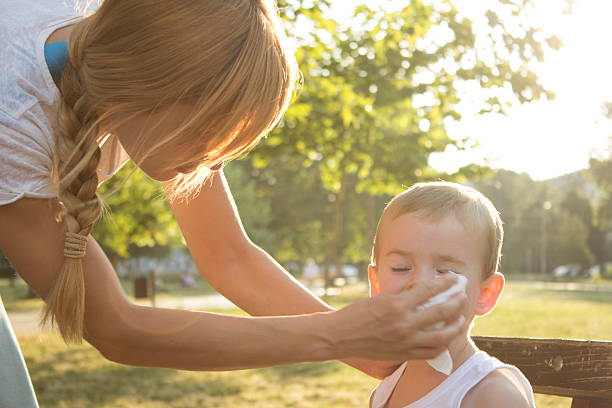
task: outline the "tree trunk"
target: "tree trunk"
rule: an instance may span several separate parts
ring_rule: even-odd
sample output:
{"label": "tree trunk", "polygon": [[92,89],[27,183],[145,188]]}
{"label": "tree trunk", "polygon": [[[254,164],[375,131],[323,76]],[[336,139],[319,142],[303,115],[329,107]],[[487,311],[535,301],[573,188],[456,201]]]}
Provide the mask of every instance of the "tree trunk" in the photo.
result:
{"label": "tree trunk", "polygon": [[[336,197],[334,204],[334,210],[333,215],[331,240],[327,257],[325,272],[325,294],[328,288],[333,281],[333,278],[339,274],[342,264],[339,254],[339,245],[341,237],[343,218],[343,206],[346,196],[345,188],[346,182],[346,178],[344,175],[341,180],[341,185]],[[335,267],[334,275],[331,274],[329,265],[334,265]]]}

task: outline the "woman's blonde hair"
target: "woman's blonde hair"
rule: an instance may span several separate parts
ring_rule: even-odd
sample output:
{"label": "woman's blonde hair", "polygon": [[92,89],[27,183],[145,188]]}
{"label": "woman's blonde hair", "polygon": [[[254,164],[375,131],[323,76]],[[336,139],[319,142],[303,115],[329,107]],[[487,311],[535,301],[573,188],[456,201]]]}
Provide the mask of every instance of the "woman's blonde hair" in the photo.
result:
{"label": "woman's blonde hair", "polygon": [[385,208],[378,224],[374,241],[371,261],[373,265],[379,260],[380,242],[386,225],[402,215],[409,213],[416,213],[432,219],[438,220],[449,214],[453,216],[468,229],[484,235],[486,246],[483,252],[483,279],[497,271],[500,263],[503,238],[503,227],[500,215],[490,200],[475,189],[457,183],[445,182],[430,182],[428,183],[418,183],[394,197]]}
{"label": "woman's blonde hair", "polygon": [[96,192],[98,185],[97,170],[101,154],[99,144],[106,135],[133,118],[171,111],[176,106],[187,107],[188,113],[177,129],[155,140],[145,139],[141,134],[127,135],[135,149],[132,159],[138,164],[155,153],[171,152],[173,159],[163,170],[185,167],[193,170],[175,177],[170,198],[183,197],[196,193],[208,172],[203,167],[233,158],[253,146],[278,123],[290,101],[299,78],[297,65],[286,39],[276,7],[272,0],[105,0],[97,11],[75,25],[70,34],[68,44],[70,60],[63,72],[60,85],[62,95],[52,177],[56,186],[61,207],[59,218],[66,224],[65,260],[58,277],[48,296],[43,320],[57,324],[65,342],[82,341],[85,291],[82,263],[87,237],[101,213],[101,201]]}

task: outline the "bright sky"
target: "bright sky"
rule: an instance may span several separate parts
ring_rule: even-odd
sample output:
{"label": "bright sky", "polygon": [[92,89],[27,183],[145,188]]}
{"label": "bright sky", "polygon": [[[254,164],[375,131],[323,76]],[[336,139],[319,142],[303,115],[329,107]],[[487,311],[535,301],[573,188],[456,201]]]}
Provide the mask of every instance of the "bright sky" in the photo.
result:
{"label": "bright sky", "polygon": [[[453,148],[444,153],[433,155],[430,164],[438,170],[453,171],[465,164],[487,162],[492,166],[528,173],[533,179],[545,179],[588,167],[588,159],[594,152],[606,150],[612,132],[612,121],[603,117],[601,107],[603,102],[612,101],[612,52],[608,52],[605,45],[612,36],[612,1],[577,0],[572,15],[561,15],[559,0],[536,1],[536,9],[530,13],[530,17],[546,30],[556,34],[564,41],[561,51],[548,53],[543,64],[532,67],[546,88],[554,91],[557,97],[553,101],[544,100],[525,105],[516,104],[505,117],[497,114],[479,115],[464,113],[462,121],[449,127],[450,136],[458,139],[470,136],[479,142],[479,146],[469,151],[456,152]],[[476,23],[483,17],[482,3],[471,0],[452,0],[456,7]],[[348,13],[348,2],[335,2],[341,10],[341,14]]]}

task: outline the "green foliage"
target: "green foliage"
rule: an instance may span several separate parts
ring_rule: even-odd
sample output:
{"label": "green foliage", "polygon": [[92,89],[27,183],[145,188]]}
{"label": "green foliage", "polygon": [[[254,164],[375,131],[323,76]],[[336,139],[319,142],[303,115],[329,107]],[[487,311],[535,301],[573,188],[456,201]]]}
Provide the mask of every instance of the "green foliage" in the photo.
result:
{"label": "green foliage", "polygon": [[474,187],[480,191],[491,200],[498,210],[504,224],[504,241],[502,251],[502,272],[509,273],[516,271],[523,273],[531,273],[539,271],[538,261],[541,244],[540,228],[543,205],[548,198],[547,191],[537,184],[527,174],[518,174],[505,170],[497,170],[489,177],[474,182]]}
{"label": "green foliage", "polygon": [[[513,102],[524,102],[552,96],[529,69],[529,62],[542,59],[546,49],[560,47],[558,39],[543,34],[524,17],[532,1],[502,0],[487,3],[488,26],[478,28],[448,1],[430,2],[412,1],[404,7],[370,8],[358,4],[353,17],[348,24],[330,19],[331,1],[283,0],[278,3],[291,37],[298,39],[297,57],[304,76],[304,85],[279,126],[244,159],[230,164],[227,173],[246,230],[251,238],[281,261],[298,260],[313,257],[320,263],[367,262],[376,221],[389,198],[414,182],[441,178],[463,182],[484,176],[489,170],[476,166],[467,166],[455,174],[438,174],[428,164],[430,153],[444,151],[450,144],[462,150],[470,147],[469,141],[449,139],[446,129],[449,122],[461,119],[457,105],[465,96],[475,100],[476,111],[501,113]],[[107,252],[115,257],[125,257],[147,248],[181,243],[180,233],[158,185],[136,172],[120,190],[107,200],[112,213],[96,226],[95,233]],[[538,222],[532,207],[519,234],[535,237]],[[114,189],[127,173],[127,168],[105,187],[106,191]]]}
{"label": "green foliage", "polygon": [[129,162],[112,178],[102,185],[100,192],[105,199],[105,213],[94,229],[93,234],[111,259],[125,258],[140,248],[175,245],[181,244],[182,236],[162,189],[160,183],[153,181],[139,170],[130,175],[134,168],[133,164]]}
{"label": "green foliage", "polygon": [[594,158],[590,160],[590,172],[592,177],[603,194],[596,211],[596,217],[598,225],[605,230],[612,230],[612,154],[607,158],[598,159]]}
{"label": "green foliage", "polygon": [[[538,28],[523,26],[522,37],[510,35],[505,28],[514,22],[490,17],[492,31],[477,36],[470,23],[448,1],[431,4],[417,1],[398,11],[386,12],[361,6],[356,8],[353,25],[328,31],[330,21],[321,11],[321,4],[309,17],[315,28],[310,43],[305,39],[296,53],[305,78],[305,84],[297,102],[290,108],[283,124],[269,139],[266,147],[256,149],[259,156],[272,157],[281,144],[292,146],[306,163],[318,156],[322,180],[327,190],[336,193],[340,190],[342,179],[346,174],[356,179],[355,190],[395,194],[402,186],[432,174],[426,162],[430,153],[444,150],[448,144],[456,144],[446,134],[445,121],[461,118],[455,107],[461,95],[458,88],[467,84],[499,94],[504,86],[510,84],[521,102],[538,99],[542,94],[550,96],[526,67],[529,60],[542,58],[543,42],[534,41]],[[480,101],[483,111],[504,111],[504,104],[489,95]],[[504,52],[492,51],[492,60],[485,59],[476,48],[476,42],[489,42],[495,51],[503,44]],[[511,69],[509,58],[511,52],[523,62],[519,68]],[[522,10],[519,2],[505,2],[507,7]],[[503,41],[499,40],[492,32],[501,29]],[[514,18],[519,19],[523,14],[518,13]]]}
{"label": "green foliage", "polygon": [[554,237],[553,246],[556,253],[554,258],[558,264],[562,265],[567,264],[578,264],[584,267],[590,266],[596,260],[590,249],[588,243],[588,226],[581,220],[579,216],[570,213],[566,213],[565,218],[559,227],[557,232]]}
{"label": "green foliage", "polygon": [[[597,252],[597,256],[600,263],[607,262],[612,262],[612,159],[612,138],[610,138],[608,151],[599,157],[593,157],[590,161],[589,176],[595,183],[600,192],[600,196],[595,205],[594,223],[596,227],[597,236],[598,240],[601,244]],[[603,105],[603,110],[608,119],[612,119],[612,102],[608,102]]]}
{"label": "green foliage", "polygon": [[[367,260],[371,239],[372,221],[380,214],[365,211],[364,200],[370,195],[383,200],[415,182],[443,177],[457,180],[482,173],[482,169],[470,166],[453,175],[439,175],[427,164],[431,153],[444,151],[448,145],[468,148],[467,140],[451,140],[445,130],[449,121],[461,119],[456,106],[462,97],[476,95],[476,109],[482,112],[503,112],[509,102],[507,89],[520,103],[552,96],[528,68],[529,60],[542,60],[544,48],[558,46],[554,39],[546,37],[524,19],[524,9],[530,2],[516,1],[495,1],[496,11],[489,11],[489,29],[476,32],[471,21],[464,16],[448,1],[432,2],[412,1],[405,7],[389,11],[358,5],[348,25],[330,19],[328,2],[282,2],[284,17],[293,23],[291,32],[296,34],[299,23],[312,28],[300,38],[297,56],[304,78],[303,88],[281,123],[250,155],[253,165],[263,173],[274,172],[275,188],[285,193],[279,202],[273,192],[273,214],[289,214],[316,201],[316,209],[304,209],[315,221],[296,215],[290,218],[283,217],[269,225],[282,229],[280,242],[292,244],[281,251],[285,254],[294,253],[302,258],[310,256],[338,264],[340,258]],[[299,223],[293,232],[281,225],[290,219]],[[288,237],[307,233],[309,244],[300,239]],[[513,10],[498,19],[499,10]],[[316,252],[304,253],[308,248]]]}
{"label": "green foliage", "polygon": [[240,213],[244,228],[251,239],[259,245],[273,252],[278,244],[274,235],[269,232],[269,226],[272,219],[272,211],[270,201],[265,199],[261,191],[258,191],[255,181],[248,176],[251,169],[250,163],[245,161],[236,160],[225,167],[224,171],[229,183],[232,187],[232,193]]}
{"label": "green foliage", "polygon": [[605,267],[604,267],[601,273],[601,276],[602,278],[612,280],[612,264],[609,264]]}
{"label": "green foliage", "polygon": [[307,166],[294,159],[294,155],[289,150],[283,150],[266,166],[262,168],[256,157],[235,162],[228,166],[228,178],[234,194],[239,196],[241,188],[233,183],[235,181],[230,172],[234,167],[239,166],[244,176],[248,180],[261,204],[266,206],[266,210],[270,217],[266,222],[266,228],[261,228],[261,236],[252,235],[249,225],[260,221],[259,212],[246,209],[245,205],[258,204],[253,202],[249,203],[237,196],[236,200],[247,229],[253,240],[271,253],[280,261],[300,261],[309,256],[316,257],[318,262],[323,261],[317,254],[323,254],[326,232],[325,226],[330,222],[329,214],[332,203],[322,187],[317,166]]}
{"label": "green foliage", "polygon": [[[607,260],[604,230],[599,227],[594,216],[594,212],[597,207],[597,200],[590,200],[579,186],[575,185],[571,185],[566,188],[565,194],[560,203],[566,215],[568,222],[570,217],[575,217],[578,219],[573,221],[574,227],[585,231],[581,232],[576,231],[573,239],[575,243],[572,247],[567,249],[565,256],[573,252],[575,258],[580,260],[578,263],[585,265],[596,263],[604,264]],[[583,182],[585,185],[589,182],[587,176]],[[570,221],[562,227],[569,228]]]}
{"label": "green foliage", "polygon": [[602,255],[603,237],[593,221],[593,199],[587,196],[585,192],[590,186],[587,178],[581,173],[567,175],[556,179],[543,181],[533,181],[527,174],[519,174],[506,170],[496,170],[488,177],[474,181],[474,186],[492,201],[500,213],[504,226],[504,237],[502,267],[503,273],[550,273],[555,266],[569,264],[579,264],[585,269],[597,262],[604,262]]}

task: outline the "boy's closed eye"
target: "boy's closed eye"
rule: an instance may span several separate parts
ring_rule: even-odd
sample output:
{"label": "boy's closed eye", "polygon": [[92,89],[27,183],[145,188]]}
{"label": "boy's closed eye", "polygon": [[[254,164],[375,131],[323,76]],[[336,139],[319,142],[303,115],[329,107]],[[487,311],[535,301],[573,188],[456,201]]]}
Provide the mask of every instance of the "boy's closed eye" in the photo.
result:
{"label": "boy's closed eye", "polygon": [[[398,273],[404,272],[408,272],[412,270],[412,267],[408,266],[403,266],[401,267],[392,267],[391,270]],[[442,268],[437,268],[436,271],[439,274],[444,274],[452,272],[453,273],[460,273],[455,270],[456,269]]]}
{"label": "boy's closed eye", "polygon": [[452,273],[460,275],[463,274],[462,272],[453,267],[454,268],[437,268],[436,271],[440,274]]}

